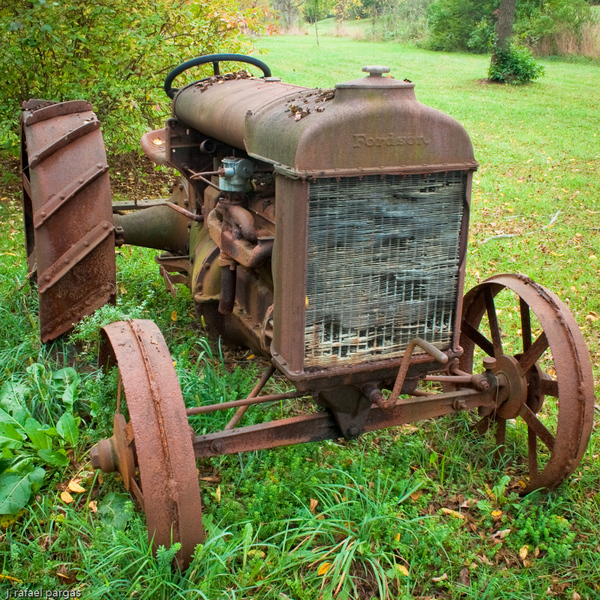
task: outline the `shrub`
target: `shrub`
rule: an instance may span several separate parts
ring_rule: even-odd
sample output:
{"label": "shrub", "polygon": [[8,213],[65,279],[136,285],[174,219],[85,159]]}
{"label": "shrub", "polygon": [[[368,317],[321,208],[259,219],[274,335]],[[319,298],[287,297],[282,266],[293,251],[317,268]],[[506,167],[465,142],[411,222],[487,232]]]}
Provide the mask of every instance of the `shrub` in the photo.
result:
{"label": "shrub", "polygon": [[61,2],[5,0],[0,8],[0,41],[3,51],[0,57],[0,88],[3,92],[0,102],[0,144],[15,152],[18,140],[18,118],[21,102],[33,97],[57,101],[84,99],[92,102],[101,121],[109,152],[122,153],[137,149],[139,136],[165,119],[168,103],[160,88],[167,72],[176,65],[192,57],[226,48],[229,53],[239,51],[246,45],[240,32],[259,29],[257,12],[242,6],[242,1],[209,0],[205,2],[177,0],[142,0],[133,6],[128,0],[110,0]]}
{"label": "shrub", "polygon": [[536,62],[531,52],[527,48],[511,45],[506,49],[497,48],[495,51],[495,59],[491,62],[488,74],[490,80],[499,83],[524,84],[533,81],[543,75],[544,71],[543,67]]}

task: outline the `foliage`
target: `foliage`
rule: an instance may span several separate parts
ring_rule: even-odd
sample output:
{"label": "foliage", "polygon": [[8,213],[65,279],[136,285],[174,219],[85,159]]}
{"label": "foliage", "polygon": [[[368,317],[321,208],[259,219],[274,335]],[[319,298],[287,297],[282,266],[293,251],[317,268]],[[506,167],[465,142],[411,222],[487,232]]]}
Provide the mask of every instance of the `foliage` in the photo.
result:
{"label": "foliage", "polygon": [[[494,11],[498,8],[498,0],[436,0],[431,5],[429,11],[429,38],[426,45],[433,50],[456,51],[470,51],[478,53],[488,52],[494,41],[495,31]],[[545,36],[550,36],[561,31],[580,32],[583,25],[591,20],[590,5],[584,0],[549,0],[542,2],[535,0],[517,0],[517,11],[514,29],[515,38],[534,50]]]}
{"label": "foliage", "polygon": [[508,49],[496,48],[494,56],[496,59],[491,62],[488,73],[489,79],[494,82],[502,83],[521,84],[528,83],[537,79],[544,74],[544,68],[536,62],[531,52],[527,48],[516,46],[511,44]]}
{"label": "foliage", "polygon": [[298,19],[300,14],[300,10],[302,5],[302,0],[273,0],[272,5],[280,25],[284,31],[289,29]]}
{"label": "foliage", "polygon": [[43,482],[47,468],[56,469],[64,468],[70,463],[65,449],[75,447],[79,438],[79,417],[74,414],[74,405],[78,395],[80,378],[76,371],[69,366],[51,374],[41,363],[33,363],[27,370],[27,377],[21,381],[7,380],[0,389],[0,450],[1,454],[0,481],[0,514],[13,514],[25,506],[33,493],[37,492]]}
{"label": "foliage", "polygon": [[497,7],[497,0],[437,0],[429,6],[429,37],[427,41],[427,47],[433,50],[452,51],[465,51],[470,50],[469,41],[480,23],[492,21],[492,13]]}
{"label": "foliage", "polygon": [[160,89],[166,73],[176,65],[194,56],[216,52],[222,48],[232,53],[248,47],[241,32],[259,31],[258,12],[244,2],[163,0],[145,0],[132,6],[127,0],[100,0],[91,4],[83,0],[62,2],[6,0],[0,9],[0,40],[3,50],[0,60],[0,88],[4,90],[0,103],[0,144],[16,150],[18,117],[21,102],[33,97],[59,101],[83,98],[92,102],[101,121],[109,151],[121,153],[137,149],[139,136],[163,121],[166,115],[166,98]]}
{"label": "foliage", "polygon": [[536,49],[544,39],[552,40],[559,33],[568,32],[577,36],[581,36],[583,26],[593,19],[590,6],[586,0],[550,0],[540,3],[529,0],[522,3],[514,29],[515,37],[532,49]]}
{"label": "foliage", "polygon": [[382,3],[378,18],[373,19],[372,28],[372,38],[384,40],[417,41],[425,37],[427,30],[427,13],[432,0],[406,0],[402,2],[390,2]]}
{"label": "foliage", "polygon": [[333,0],[304,0],[302,7],[303,16],[307,22],[315,24],[327,16],[333,9]]}

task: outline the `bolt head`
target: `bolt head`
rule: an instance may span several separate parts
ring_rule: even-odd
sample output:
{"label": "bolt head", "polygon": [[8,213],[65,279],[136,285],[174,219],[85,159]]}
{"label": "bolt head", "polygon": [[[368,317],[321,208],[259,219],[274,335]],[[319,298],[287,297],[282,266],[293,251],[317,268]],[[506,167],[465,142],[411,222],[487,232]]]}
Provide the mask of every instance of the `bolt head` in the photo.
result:
{"label": "bolt head", "polygon": [[488,391],[490,388],[490,383],[486,379],[482,379],[478,384],[477,386],[480,391]]}
{"label": "bolt head", "polygon": [[222,440],[214,440],[211,444],[211,451],[216,454],[218,454],[222,452],[224,445]]}
{"label": "bolt head", "polygon": [[496,359],[492,357],[485,357],[482,362],[485,369],[488,370],[495,368],[496,364]]}

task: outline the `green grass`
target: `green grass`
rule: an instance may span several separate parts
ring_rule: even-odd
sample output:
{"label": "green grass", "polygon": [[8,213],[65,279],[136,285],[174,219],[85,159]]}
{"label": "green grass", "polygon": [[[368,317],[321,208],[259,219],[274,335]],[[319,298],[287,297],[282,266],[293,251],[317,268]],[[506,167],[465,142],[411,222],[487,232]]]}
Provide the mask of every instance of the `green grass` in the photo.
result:
{"label": "green grass", "polygon": [[[599,495],[600,439],[595,433],[581,465],[556,493],[519,498],[512,486],[512,464],[493,462],[494,436],[474,436],[469,415],[459,415],[370,434],[350,442],[327,442],[199,461],[200,475],[213,477],[201,487],[208,536],[185,574],[171,571],[171,549],[152,556],[147,542],[143,515],[135,511],[116,476],[93,474],[87,454],[93,442],[109,433],[115,402],[115,377],[102,375],[94,366],[99,324],[131,315],[157,321],[171,350],[188,405],[242,397],[253,387],[258,371],[253,361],[241,355],[222,357],[228,351],[204,340],[187,291],[173,299],[166,293],[150,251],[122,248],[118,254],[120,303],[85,321],[72,338],[42,347],[38,340],[37,297],[27,282],[18,196],[7,186],[0,195],[0,387],[8,383],[28,389],[23,398],[39,422],[53,423],[65,412],[64,381],[52,375],[71,365],[80,376],[73,412],[81,420],[77,444],[64,447],[69,465],[48,467],[43,483],[18,515],[2,518],[0,537],[0,593],[23,587],[82,591],[84,598],[315,600],[323,599],[420,598],[477,599],[600,598]],[[457,118],[469,131],[480,166],[474,180],[467,288],[499,272],[523,272],[555,291],[569,305],[583,331],[593,358],[596,390],[600,391],[600,302],[596,287],[599,278],[600,116],[597,110],[598,66],[591,62],[542,61],[547,73],[538,83],[520,88],[483,85],[488,63],[487,57],[421,51],[394,44],[380,44],[323,36],[317,49],[313,35],[265,38],[258,42],[274,74],[299,85],[327,87],[359,77],[364,64],[387,64],[395,77],[414,80],[418,99]],[[294,403],[250,410],[247,423],[281,416],[298,407]],[[198,431],[213,431],[223,426],[230,414],[195,419]],[[66,505],[59,496],[73,477],[86,489]],[[281,380],[272,389],[280,392]]]}

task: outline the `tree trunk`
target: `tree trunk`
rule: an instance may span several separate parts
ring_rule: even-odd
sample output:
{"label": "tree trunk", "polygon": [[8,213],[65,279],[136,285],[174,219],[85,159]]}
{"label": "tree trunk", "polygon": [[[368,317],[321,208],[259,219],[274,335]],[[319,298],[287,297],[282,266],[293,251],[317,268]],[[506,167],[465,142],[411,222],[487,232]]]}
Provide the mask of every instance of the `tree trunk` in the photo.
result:
{"label": "tree trunk", "polygon": [[512,33],[516,9],[516,0],[501,0],[500,5],[495,14],[497,16],[496,31],[497,42],[496,47],[503,50],[508,50]]}

